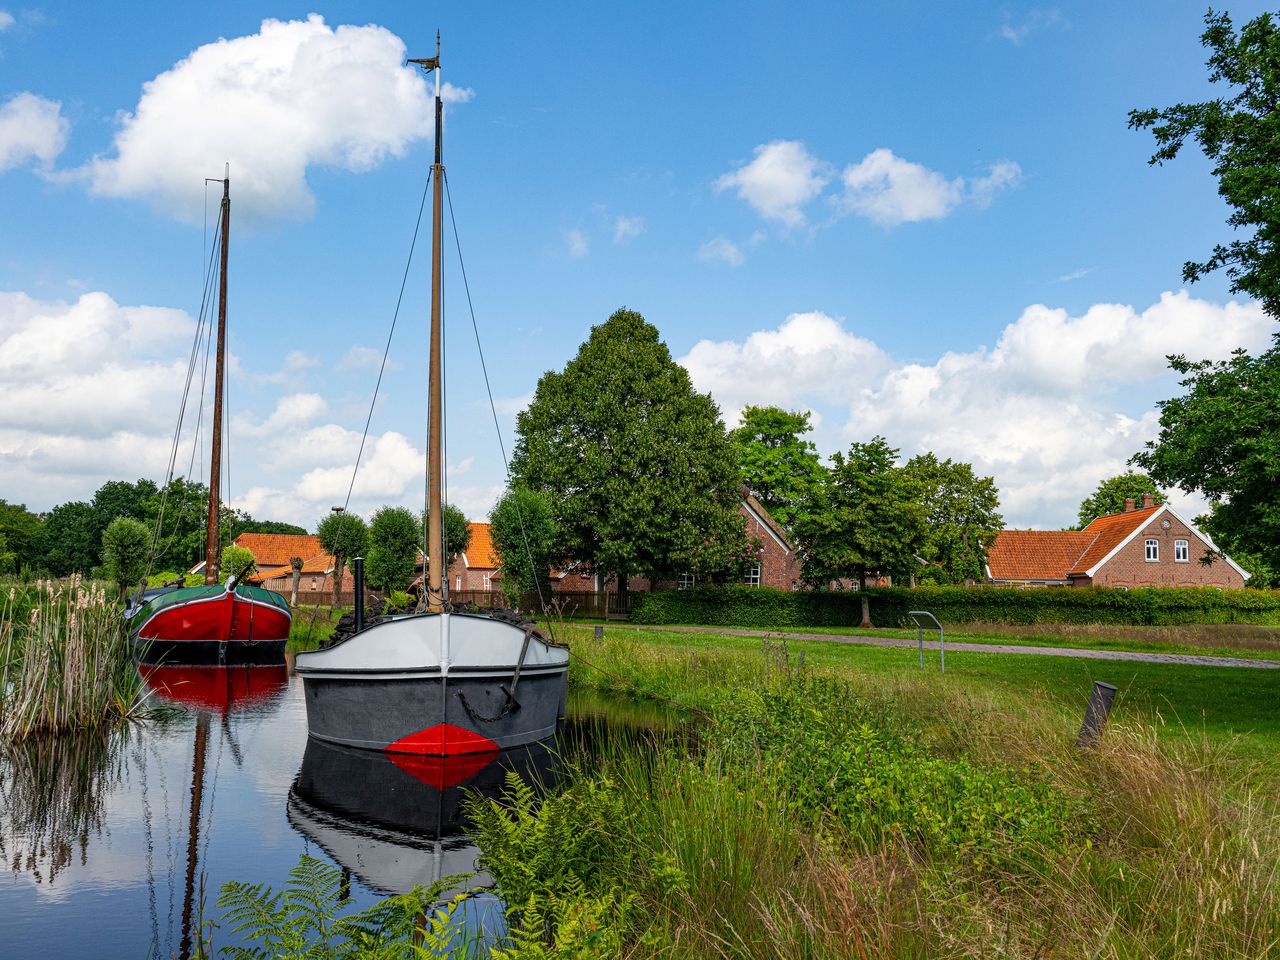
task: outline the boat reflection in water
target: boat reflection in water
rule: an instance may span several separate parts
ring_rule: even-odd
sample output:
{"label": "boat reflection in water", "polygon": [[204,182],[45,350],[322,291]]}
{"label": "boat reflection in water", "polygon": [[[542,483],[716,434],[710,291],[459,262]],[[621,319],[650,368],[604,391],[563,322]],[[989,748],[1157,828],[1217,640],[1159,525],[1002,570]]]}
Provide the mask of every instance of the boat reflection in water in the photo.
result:
{"label": "boat reflection in water", "polygon": [[509,771],[536,787],[549,787],[555,774],[550,740],[501,751],[455,756],[429,756],[386,753],[346,747],[308,738],[302,766],[289,797],[288,816],[293,827],[320,846],[338,864],[372,890],[385,895],[402,894],[455,874],[472,874],[464,882],[442,894],[442,899],[491,886],[490,877],[477,871],[478,849],[466,834],[469,823],[464,811],[464,798],[472,792],[491,797],[500,796]]}
{"label": "boat reflection in water", "polygon": [[189,960],[192,954],[196,921],[195,900],[202,818],[213,814],[204,810],[204,789],[210,722],[214,713],[219,716],[227,743],[237,767],[243,766],[243,753],[232,731],[229,718],[233,712],[276,698],[285,690],[288,679],[287,665],[281,663],[267,666],[161,666],[138,664],[138,670],[146,685],[157,697],[196,712],[188,821],[188,828],[179,960]]}

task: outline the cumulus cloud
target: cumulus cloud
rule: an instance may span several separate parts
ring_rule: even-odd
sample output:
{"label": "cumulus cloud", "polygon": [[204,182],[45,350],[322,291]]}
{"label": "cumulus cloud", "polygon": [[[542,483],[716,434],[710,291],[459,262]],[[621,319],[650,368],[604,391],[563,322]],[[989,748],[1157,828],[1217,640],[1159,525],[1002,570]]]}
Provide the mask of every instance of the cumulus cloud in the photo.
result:
{"label": "cumulus cloud", "polygon": [[294,431],[298,427],[304,426],[327,411],[327,404],[321,396],[313,393],[299,393],[286,396],[278,400],[272,413],[261,422],[256,423],[249,417],[237,417],[236,426],[238,432],[249,436],[260,437],[274,436]]}
{"label": "cumulus cloud", "polygon": [[614,222],[614,244],[624,244],[630,240],[641,235],[645,231],[646,227],[644,219],[640,217],[617,216]]}
{"label": "cumulus cloud", "polygon": [[802,142],[779,140],[757,146],[751,162],[718,178],[714,187],[721,191],[731,189],[767,219],[775,220],[790,228],[802,225],[806,220],[801,208],[819,195],[830,179],[829,166],[809,153]]}
{"label": "cumulus cloud", "polygon": [[[431,134],[434,123],[431,92],[419,68],[405,65],[406,48],[400,38],[379,25],[331,27],[315,14],[302,21],[264,20],[257,34],[204,44],[167,71],[146,82],[136,108],[121,116],[112,156],[97,156],[78,172],[98,195],[146,198],[162,210],[181,219],[198,220],[202,214],[203,177],[221,175],[224,161],[229,162],[238,219],[249,222],[306,217],[315,203],[306,180],[308,168],[319,165],[357,172],[369,170],[388,158],[402,156],[411,143]],[[469,99],[472,93],[446,84],[445,99],[457,103]]]}
{"label": "cumulus cloud", "polygon": [[70,124],[61,114],[61,104],[25,91],[12,97],[0,107],[0,173],[34,162],[43,170],[47,171],[66,145]]}
{"label": "cumulus cloud", "polygon": [[932,362],[893,363],[880,348],[824,314],[794,314],[775,330],[755,332],[742,341],[701,342],[682,360],[695,383],[731,409],[746,403],[774,403],[792,408],[826,403],[829,422],[843,420],[838,436],[826,435],[831,448],[882,433],[907,456],[926,450],[974,463],[977,470],[997,478],[1008,523],[1021,526],[1056,527],[1073,521],[1078,503],[1105,477],[1124,470],[1126,460],[1157,432],[1156,402],[1177,389],[1167,371],[1166,354],[1182,352],[1197,358],[1224,358],[1236,347],[1257,350],[1267,345],[1275,323],[1255,304],[1215,304],[1180,293],[1167,293],[1143,311],[1124,305],[1098,304],[1078,316],[1036,304],[1004,328],[994,348],[944,354]]}
{"label": "cumulus cloud", "polygon": [[1004,189],[1014,188],[1022,182],[1023,176],[1020,165],[1013,161],[1001,160],[991,166],[987,174],[972,181],[969,190],[969,196],[976,205],[984,208],[990,205],[996,193]]}
{"label": "cumulus cloud", "polygon": [[[425,455],[400,433],[389,431],[373,439],[366,447],[363,461],[356,478],[352,496],[357,498],[394,499],[402,496],[414,485],[420,486],[425,475]],[[294,486],[294,492],[305,499],[315,502],[326,501],[342,503],[351,484],[354,461],[337,467],[319,467],[306,472]]]}
{"label": "cumulus cloud", "polygon": [[700,246],[698,253],[700,259],[710,262],[722,262],[735,267],[744,264],[745,258],[742,249],[735,243],[723,235],[718,235]]}
{"label": "cumulus cloud", "polygon": [[1048,28],[1063,26],[1065,20],[1060,10],[1055,9],[1033,9],[1020,19],[1015,21],[1006,13],[1004,21],[998,32],[999,36],[1018,46],[1031,35]]}
{"label": "cumulus cloud", "polygon": [[3,32],[13,26],[15,22],[13,15],[6,11],[0,9],[0,32]]}

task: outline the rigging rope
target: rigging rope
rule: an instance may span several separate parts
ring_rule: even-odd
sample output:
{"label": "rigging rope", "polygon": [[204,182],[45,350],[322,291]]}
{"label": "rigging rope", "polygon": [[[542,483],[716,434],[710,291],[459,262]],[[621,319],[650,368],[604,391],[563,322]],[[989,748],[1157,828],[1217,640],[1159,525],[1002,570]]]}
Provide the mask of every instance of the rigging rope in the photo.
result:
{"label": "rigging rope", "polygon": [[[445,193],[448,199],[451,223],[463,281],[492,418],[502,457],[508,485],[513,494],[512,500],[516,513],[522,541],[530,567],[534,574],[533,578],[540,605],[545,614],[546,602],[531,549],[518,496],[514,492],[509,463],[494,401],[468,281],[447,174],[444,178]],[[547,631],[551,632],[549,620]]]}

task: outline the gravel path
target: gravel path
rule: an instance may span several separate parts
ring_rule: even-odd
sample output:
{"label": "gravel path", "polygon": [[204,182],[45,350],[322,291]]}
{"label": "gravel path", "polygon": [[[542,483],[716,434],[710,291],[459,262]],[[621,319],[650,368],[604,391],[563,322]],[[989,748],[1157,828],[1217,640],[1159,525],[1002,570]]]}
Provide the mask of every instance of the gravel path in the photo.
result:
{"label": "gravel path", "polygon": [[[1280,669],[1280,660],[1274,660],[1141,652],[958,642],[946,642],[946,649],[956,651],[990,653],[1003,653],[1202,666],[1265,669]],[[917,640],[885,637],[840,635],[697,626],[665,626],[645,627],[627,624],[630,629],[658,629],[694,633],[715,633],[739,636],[812,641],[830,641],[848,644],[887,647],[918,648]],[[925,641],[925,649],[938,650],[938,641]],[[611,623],[609,629],[624,625]]]}

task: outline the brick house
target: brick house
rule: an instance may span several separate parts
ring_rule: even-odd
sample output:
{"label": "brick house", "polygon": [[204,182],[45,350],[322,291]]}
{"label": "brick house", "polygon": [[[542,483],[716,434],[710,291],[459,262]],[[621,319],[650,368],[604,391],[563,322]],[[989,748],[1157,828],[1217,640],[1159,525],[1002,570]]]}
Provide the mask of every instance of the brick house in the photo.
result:
{"label": "brick house", "polygon": [[471,521],[468,547],[450,565],[447,572],[450,591],[501,590],[501,578],[500,561],[491,537],[490,524]]}
{"label": "brick house", "polygon": [[[988,554],[987,579],[994,584],[1025,586],[1083,586],[1136,587],[1211,586],[1223,588],[1242,588],[1249,575],[1216,547],[1210,539],[1166,504],[1157,506],[1148,494],[1139,508],[1133,500],[1127,500],[1123,512],[1095,519],[1081,531],[1000,531]],[[1212,564],[1199,562],[1208,555],[1217,557]]]}
{"label": "brick house", "polygon": [[[300,585],[300,591],[331,591],[333,583],[334,557],[323,550],[317,537],[311,535],[244,533],[232,540],[232,545],[249,551],[255,558],[256,570],[246,578],[248,582],[287,596],[291,593],[293,572],[290,562],[294,556],[304,560]],[[349,564],[344,571],[342,590],[348,592],[354,590],[354,580]],[[202,573],[205,565],[202,560],[191,572]]]}

